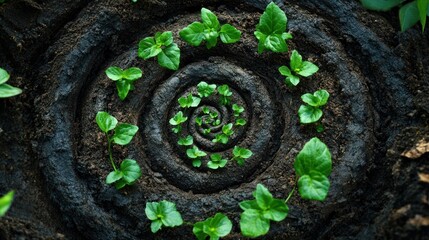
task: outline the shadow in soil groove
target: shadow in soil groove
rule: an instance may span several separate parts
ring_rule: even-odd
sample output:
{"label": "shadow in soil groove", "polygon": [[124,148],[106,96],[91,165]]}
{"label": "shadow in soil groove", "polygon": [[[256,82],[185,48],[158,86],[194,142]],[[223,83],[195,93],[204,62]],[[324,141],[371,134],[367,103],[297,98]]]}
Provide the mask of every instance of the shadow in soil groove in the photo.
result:
{"label": "shadow in soil groove", "polygon": [[[176,1],[172,3],[154,0],[135,3],[112,1],[75,2],[57,11],[49,11],[52,21],[42,21],[31,35],[25,23],[36,21],[55,5],[50,1],[18,1],[4,8],[32,6],[31,15],[14,24],[10,15],[21,15],[0,9],[0,27],[5,33],[0,40],[1,66],[17,69],[17,75],[27,79],[22,85],[30,92],[18,99],[17,105],[29,113],[20,113],[0,104],[1,116],[11,113],[0,126],[0,130],[10,129],[17,134],[16,141],[0,131],[0,139],[12,147],[1,144],[0,165],[1,191],[19,174],[33,176],[28,172],[35,172],[36,182],[30,184],[30,177],[17,177],[26,184],[37,188],[41,195],[29,209],[35,209],[39,201],[49,201],[44,208],[53,210],[41,225],[34,224],[37,215],[26,216],[24,210],[11,210],[11,216],[0,220],[0,237],[13,239],[21,227],[15,223],[28,222],[31,229],[27,236],[103,239],[193,239],[191,226],[167,229],[153,236],[144,213],[145,202],[165,199],[175,202],[187,222],[201,221],[219,211],[228,215],[235,225],[231,239],[238,239],[239,202],[250,197],[257,183],[264,183],[276,197],[285,198],[295,182],[293,160],[306,141],[315,135],[329,145],[333,158],[330,194],[325,202],[311,202],[292,197],[290,214],[285,221],[272,225],[266,239],[314,239],[316,232],[319,239],[332,238],[423,237],[425,229],[407,221],[428,209],[417,204],[411,205],[407,214],[396,217],[397,211],[410,202],[423,201],[422,195],[428,197],[422,185],[412,178],[403,179],[396,168],[403,165],[407,173],[413,174],[420,165],[404,162],[400,156],[402,143],[410,136],[400,131],[411,125],[416,129],[425,122],[427,112],[414,106],[413,97],[428,76],[428,70],[418,69],[417,77],[409,79],[417,60],[423,67],[429,64],[427,44],[418,49],[420,58],[413,58],[409,52],[413,39],[421,38],[423,44],[429,37],[412,30],[401,34],[384,22],[381,30],[372,22],[384,17],[363,11],[358,2],[345,0],[325,1],[277,1],[289,18],[288,28],[295,38],[290,41],[290,49],[295,49],[320,67],[320,71],[294,89],[286,88],[277,68],[289,61],[288,54],[256,53],[257,45],[253,32],[267,1]],[[168,121],[177,110],[177,99],[195,90],[195,85],[201,81],[219,84],[226,83],[231,86],[237,101],[247,108],[247,127],[232,136],[230,144],[218,148],[202,135],[197,127],[189,125],[183,130],[195,138],[198,146],[208,152],[230,152],[236,143],[251,149],[254,155],[244,167],[231,166],[219,171],[203,168],[196,170],[186,161],[185,152],[174,144],[178,140],[171,133]],[[107,111],[120,121],[138,125],[141,129],[128,148],[113,148],[114,154],[122,159],[130,156],[142,166],[143,176],[134,186],[118,191],[103,182],[110,169],[102,135],[94,121],[97,111]],[[230,23],[242,31],[242,39],[236,44],[218,46],[212,50],[189,46],[179,39],[178,31],[199,18],[199,9],[203,6],[213,10],[222,22]],[[167,30],[172,31],[182,53],[180,70],[173,72],[162,68],[153,60],[143,61],[137,57],[137,44],[140,39]],[[332,95],[324,113],[323,124],[326,129],[322,134],[300,126],[296,112],[301,104],[300,97],[303,92],[313,92],[323,87]],[[104,75],[104,69],[113,65],[125,68],[136,66],[143,70],[143,76],[125,101],[119,101],[114,84]],[[21,169],[21,162],[13,163],[15,173],[10,173],[5,166],[10,164],[10,156],[26,148],[25,154],[16,156],[26,159],[37,159],[36,163]],[[230,113],[208,99],[205,104],[220,112],[224,119],[228,119]],[[411,186],[406,200],[396,198],[407,185]],[[14,117],[21,119],[18,123],[24,131],[11,127]],[[15,56],[17,40],[26,52]],[[18,205],[22,188],[17,183]],[[26,106],[24,102],[34,103],[36,107]]]}

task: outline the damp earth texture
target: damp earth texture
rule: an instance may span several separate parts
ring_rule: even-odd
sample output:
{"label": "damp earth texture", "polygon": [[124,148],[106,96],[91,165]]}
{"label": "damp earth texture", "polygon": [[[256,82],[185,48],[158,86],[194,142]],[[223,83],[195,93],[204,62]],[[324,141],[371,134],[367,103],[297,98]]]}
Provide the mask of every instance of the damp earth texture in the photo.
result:
{"label": "damp earth texture", "polygon": [[[329,178],[331,184],[327,198],[323,202],[302,200],[297,193],[288,201],[289,213],[284,221],[271,223],[270,231],[260,239],[428,239],[429,233],[429,114],[429,31],[422,32],[419,25],[400,33],[397,11],[378,13],[365,10],[357,0],[305,0],[275,1],[288,16],[288,30],[292,35],[287,53],[257,52],[258,42],[253,33],[268,2],[264,0],[228,1],[179,0],[93,1],[16,0],[0,5],[0,66],[12,74],[9,83],[22,89],[22,94],[12,98],[0,99],[0,196],[15,189],[15,199],[8,213],[0,219],[0,239],[194,239],[191,225],[163,229],[153,235],[150,229],[151,222],[145,215],[145,203],[166,200],[175,203],[185,222],[194,223],[212,217],[218,212],[225,214],[233,223],[232,232],[223,239],[245,239],[240,233],[240,201],[253,199],[252,193],[259,182],[267,187],[274,197],[285,199],[295,184],[296,175],[293,165],[296,156],[310,138],[317,137],[328,146],[332,155],[332,173]],[[205,152],[217,152],[229,158],[235,145],[252,150],[253,154],[242,167],[231,161],[224,168],[209,169],[205,160],[199,168],[193,167],[168,121],[179,111],[178,99],[196,91],[196,86],[202,81],[219,86],[227,84],[232,92],[231,101],[245,108],[241,117],[246,121],[245,125],[235,129],[227,144],[213,144],[214,133],[205,134],[195,121],[205,106],[217,114],[222,124],[233,120],[233,112],[212,98],[203,98],[200,106],[187,112],[188,122],[183,125],[183,134],[192,136],[195,145]],[[142,176],[132,185],[119,190],[105,183],[105,178],[112,170],[109,162],[104,134],[99,131],[95,118],[98,111],[106,111],[120,121],[138,126],[139,130],[127,147],[114,145],[112,151],[117,160],[132,158],[141,166]],[[179,32],[193,22],[199,21],[202,6],[214,12],[222,24],[229,23],[243,33],[239,42],[224,45],[220,40],[212,49],[191,46],[179,38]],[[172,31],[175,42],[181,50],[181,62],[178,70],[174,71],[161,67],[155,58],[144,60],[138,57],[138,44],[141,39],[166,31]],[[320,121],[325,130],[319,133],[313,125],[304,126],[299,123],[298,110],[302,104],[301,94],[314,92],[323,88],[331,94]],[[317,65],[320,71],[307,78],[303,78],[297,87],[287,87],[277,68],[288,63],[291,50],[297,50],[305,59]],[[115,84],[104,73],[111,65],[123,68],[139,67],[143,72],[124,101],[119,100]],[[221,130],[213,126],[212,132]]]}

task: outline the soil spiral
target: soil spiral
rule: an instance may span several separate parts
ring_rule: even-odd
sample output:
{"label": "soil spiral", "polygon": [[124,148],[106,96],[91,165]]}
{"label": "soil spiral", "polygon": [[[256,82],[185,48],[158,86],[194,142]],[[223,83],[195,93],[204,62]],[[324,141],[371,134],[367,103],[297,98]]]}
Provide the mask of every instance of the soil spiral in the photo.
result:
{"label": "soil spiral", "polygon": [[[151,228],[143,210],[146,202],[166,199],[175,202],[187,222],[195,222],[211,216],[218,211],[226,212],[237,226],[240,212],[238,202],[250,198],[256,184],[263,183],[278,197],[285,198],[295,182],[293,163],[296,154],[311,137],[318,136],[330,147],[334,161],[329,198],[323,203],[305,202],[292,198],[290,215],[284,222],[272,225],[268,239],[311,238],[310,233],[317,230],[322,237],[336,232],[341,227],[356,234],[358,230],[345,226],[348,210],[343,203],[358,198],[369,165],[377,165],[375,158],[380,148],[377,144],[376,130],[387,133],[396,131],[379,121],[381,117],[392,116],[399,125],[405,121],[404,110],[410,106],[410,97],[402,82],[404,63],[374,32],[359,20],[359,16],[347,14],[360,9],[358,4],[347,0],[329,1],[299,1],[277,2],[288,15],[288,28],[294,37],[289,46],[320,67],[320,71],[311,78],[303,79],[297,88],[287,88],[277,68],[290,62],[288,54],[256,53],[257,45],[253,32],[267,1],[230,1],[222,6],[217,0],[206,6],[215,12],[222,23],[231,23],[244,33],[239,43],[228,45],[219,44],[216,48],[208,50],[203,47],[191,47],[179,39],[178,31],[199,18],[199,10],[205,1],[150,1],[136,5],[129,5],[94,2],[88,6],[53,39],[53,44],[43,53],[39,75],[41,79],[49,79],[50,83],[43,86],[49,96],[40,98],[40,122],[48,121],[50,128],[42,130],[40,141],[42,170],[47,182],[50,196],[60,207],[67,221],[89,239],[147,239]],[[221,153],[230,158],[234,145],[249,148],[254,155],[241,167],[231,163],[222,169],[193,168],[186,157],[184,149],[177,145],[177,136],[172,133],[168,120],[179,110],[177,99],[197,90],[195,86],[202,81],[215,85],[228,84],[233,92],[233,101],[244,106],[247,124],[235,132],[227,145],[212,144],[214,133],[220,131],[220,127],[212,127],[212,134],[204,135],[195,121],[205,105],[219,114],[222,125],[231,121],[231,110],[221,105],[214,99],[203,99],[201,106],[188,111],[189,120],[183,131],[193,137],[196,145],[208,153]],[[139,132],[128,147],[114,147],[114,155],[117,162],[129,157],[139,161],[144,175],[134,186],[119,191],[105,184],[105,177],[111,170],[108,160],[104,138],[94,121],[97,111],[107,111],[120,121],[138,125]],[[182,54],[180,69],[174,72],[161,68],[155,60],[144,61],[137,57],[137,44],[140,39],[168,29],[173,32]],[[300,95],[323,88],[330,92],[331,98],[324,111],[323,124],[327,130],[318,134],[313,128],[299,126],[297,111],[301,104]],[[123,68],[140,67],[143,71],[143,78],[139,79],[125,101],[120,101],[113,82],[105,76],[104,69],[113,65]],[[164,239],[179,236],[189,240],[192,231],[188,227],[164,230],[155,236]],[[397,101],[380,101],[383,93],[388,93],[387,99],[394,95]],[[392,137],[382,139],[391,142]]]}

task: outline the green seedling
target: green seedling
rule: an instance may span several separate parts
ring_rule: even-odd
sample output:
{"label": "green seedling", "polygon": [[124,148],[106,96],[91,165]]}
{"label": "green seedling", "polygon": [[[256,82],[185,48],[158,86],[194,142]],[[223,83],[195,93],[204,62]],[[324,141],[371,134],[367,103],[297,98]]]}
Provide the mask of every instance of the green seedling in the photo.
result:
{"label": "green seedling", "polygon": [[303,199],[323,201],[327,196],[330,185],[329,179],[328,178],[331,172],[332,168],[331,154],[327,146],[317,138],[313,138],[305,144],[303,148],[297,156],[294,165],[295,170],[298,176],[300,176],[298,182],[298,189],[300,194]]}
{"label": "green seedling", "polygon": [[96,121],[100,129],[105,133],[107,140],[108,144],[108,148],[109,158],[112,166],[114,170],[107,176],[106,181],[107,184],[113,184],[114,182],[116,188],[120,189],[127,185],[133,185],[137,179],[141,177],[141,170],[138,164],[135,160],[130,159],[126,159],[123,161],[118,169],[113,159],[112,150],[111,144],[114,143],[123,146],[129,144],[138,130],[138,127],[134,125],[123,123],[119,124],[117,119],[106,112],[98,112],[96,117]]}
{"label": "green seedling", "polygon": [[233,93],[230,91],[229,86],[225,84],[218,87],[218,89],[217,89],[220,95],[220,103],[223,105],[227,105],[229,104],[231,99],[230,99]]}
{"label": "green seedling", "polygon": [[201,158],[202,157],[207,156],[207,154],[203,151],[200,150],[197,146],[193,146],[193,148],[187,150],[186,153],[189,158],[192,159],[192,165],[195,167],[200,167],[202,163]]}
{"label": "green seedling", "polygon": [[399,12],[399,16],[401,31],[405,31],[415,25],[419,20],[421,24],[422,32],[424,32],[426,24],[427,16],[429,16],[429,0],[416,0],[412,1],[400,0],[361,0],[364,7],[371,10],[382,11],[388,11],[394,7],[401,5]]}
{"label": "green seedling", "polygon": [[210,133],[211,133],[211,129],[209,128],[205,129],[203,129],[203,134],[206,135]]}
{"label": "green seedling", "polygon": [[240,106],[236,104],[233,104],[232,107],[234,114],[235,117],[239,117],[241,113],[245,112],[244,111],[244,107]]}
{"label": "green seedling", "polygon": [[188,118],[184,116],[183,112],[181,111],[179,111],[174,117],[169,120],[170,125],[173,125],[172,131],[177,134],[178,133],[180,132],[182,128],[181,124],[187,121]]}
{"label": "green seedling", "polygon": [[213,126],[217,126],[221,124],[221,120],[220,119],[216,119],[212,124]]}
{"label": "green seedling", "polygon": [[227,144],[229,140],[229,137],[233,135],[234,133],[235,132],[231,129],[233,128],[233,124],[231,123],[227,124],[222,126],[222,133],[216,135],[215,139],[212,140],[212,142],[217,143]]}
{"label": "green seedling", "polygon": [[196,122],[198,126],[202,126],[203,122],[203,121],[202,117],[197,117],[195,118],[195,122]]}
{"label": "green seedling", "polygon": [[258,47],[258,52],[259,54],[263,53],[266,49],[270,50],[274,52],[287,52],[288,50],[287,40],[292,39],[292,35],[286,32],[287,20],[286,14],[275,3],[271,2],[266,8],[260,19],[259,23],[256,27],[256,31],[253,33],[259,42]]}
{"label": "green seedling", "polygon": [[247,124],[247,121],[244,119],[240,118],[236,120],[235,125],[238,126],[243,126]]}
{"label": "green seedling", "polygon": [[7,71],[1,68],[0,69],[0,98],[7,98],[12,97],[18,95],[22,93],[22,91],[20,88],[14,87],[5,83],[9,80],[10,76]]}
{"label": "green seedling", "polygon": [[193,96],[190,92],[186,97],[180,97],[178,100],[179,103],[182,108],[185,108],[196,107],[200,104],[201,100],[201,98]]}
{"label": "green seedling", "polygon": [[252,151],[248,149],[239,147],[240,146],[235,146],[233,150],[233,156],[232,160],[236,160],[239,166],[240,164],[240,166],[244,165],[244,161],[249,158],[253,155]]}
{"label": "green seedling", "polygon": [[203,81],[197,85],[197,89],[198,93],[201,98],[204,97],[208,97],[212,95],[215,91],[217,86],[214,84],[209,84]]}
{"label": "green seedling", "polygon": [[3,217],[9,209],[11,207],[14,197],[15,192],[13,191],[9,191],[8,193],[1,197],[0,198],[0,217]]}
{"label": "green seedling", "polygon": [[221,154],[216,153],[216,154],[209,155],[211,160],[207,163],[208,168],[213,169],[223,168],[227,164],[228,160],[223,158]]}
{"label": "green seedling", "polygon": [[138,68],[136,67],[132,67],[125,70],[115,66],[113,66],[108,68],[105,72],[106,74],[111,80],[116,82],[117,92],[118,90],[118,95],[121,100],[124,100],[127,96],[129,92],[129,91],[134,89],[134,87],[133,82],[142,77],[142,71]]}
{"label": "green seedling", "polygon": [[228,217],[221,213],[215,213],[217,214],[213,217],[207,218],[206,220],[199,222],[195,223],[193,227],[193,232],[197,238],[199,240],[205,240],[208,236],[210,240],[217,240],[221,237],[225,237],[226,236],[231,232],[232,228],[232,223],[229,219]]}
{"label": "green seedling", "polygon": [[303,101],[309,105],[301,105],[301,106],[298,111],[299,119],[300,117],[300,122],[303,124],[315,123],[315,122],[319,121],[323,114],[322,110],[320,108],[324,106],[327,102],[329,98],[329,94],[326,90],[321,90],[316,91],[313,95],[308,93],[301,96],[302,100]]}
{"label": "green seedling", "polygon": [[207,115],[208,114],[210,114],[210,111],[208,107],[203,107],[202,110],[203,113]]}
{"label": "green seedling", "polygon": [[218,117],[218,113],[216,112],[210,112],[209,115],[211,119],[216,119]]}
{"label": "green seedling", "polygon": [[145,213],[148,219],[152,221],[151,224],[151,229],[152,233],[158,232],[163,226],[168,227],[174,227],[182,225],[183,221],[180,213],[176,209],[176,205],[173,203],[165,200],[158,202],[147,202],[146,204]]}
{"label": "green seedling", "polygon": [[279,72],[284,76],[286,77],[285,80],[286,85],[291,86],[296,86],[299,84],[300,80],[300,76],[304,77],[308,77],[312,75],[318,71],[319,69],[316,65],[308,61],[302,61],[302,56],[295,50],[292,51],[290,63],[290,69],[286,66],[282,66],[279,68]]}
{"label": "green seedling", "polygon": [[157,32],[154,37],[147,37],[139,42],[138,56],[146,60],[153,57],[157,56],[157,59],[160,66],[173,70],[177,70],[179,68],[180,60],[180,50],[177,44],[173,42],[173,37],[171,31],[161,33]]}
{"label": "green seedling", "polygon": [[258,184],[256,189],[257,190],[253,192],[254,200],[247,200],[240,202],[240,208],[245,211],[240,215],[240,227],[241,231],[244,236],[252,238],[264,235],[269,231],[270,227],[270,221],[274,221],[278,222],[284,220],[288,214],[289,208],[283,200],[274,198],[267,188],[262,185],[263,184]]}
{"label": "green seedling", "polygon": [[205,8],[201,8],[201,16],[202,22],[194,22],[183,29],[179,33],[180,37],[189,44],[193,46],[198,46],[203,42],[201,41],[206,41],[206,45],[207,49],[217,46],[218,37],[220,37],[221,41],[226,44],[234,43],[240,40],[241,32],[231,25],[229,24],[225,24],[221,26],[216,15],[212,12]]}
{"label": "green seedling", "polygon": [[193,137],[190,135],[188,135],[188,136],[184,138],[180,138],[177,143],[179,144],[177,145],[186,146],[191,146],[193,143]]}

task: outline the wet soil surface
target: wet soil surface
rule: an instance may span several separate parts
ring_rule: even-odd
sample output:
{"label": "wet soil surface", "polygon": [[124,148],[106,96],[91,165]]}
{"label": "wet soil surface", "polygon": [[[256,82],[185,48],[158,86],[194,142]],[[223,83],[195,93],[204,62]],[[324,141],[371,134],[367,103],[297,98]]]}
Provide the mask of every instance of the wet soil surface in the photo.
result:
{"label": "wet soil surface", "polygon": [[[257,183],[263,183],[276,197],[285,198],[294,185],[295,177],[293,162],[296,155],[310,138],[317,136],[329,146],[333,159],[333,170],[328,198],[323,202],[304,201],[296,195],[289,201],[290,211],[286,221],[272,224],[270,232],[262,239],[426,239],[429,235],[429,149],[428,109],[429,91],[429,30],[422,34],[418,26],[404,33],[399,32],[396,13],[375,13],[364,10],[357,1],[343,0],[316,1],[306,0],[277,2],[289,17],[288,28],[294,37],[288,46],[319,66],[320,71],[294,88],[287,88],[277,69],[289,61],[289,54],[257,53],[257,42],[252,33],[268,1],[220,1],[184,0],[179,1],[143,0],[134,5],[128,1],[90,1],[16,0],[0,6],[0,66],[12,73],[11,84],[22,88],[24,93],[14,98],[0,100],[0,194],[14,188],[17,193],[13,206],[5,218],[0,219],[0,239],[193,239],[192,226],[184,226],[152,234],[143,210],[147,201],[169,200],[175,202],[186,223],[200,221],[221,211],[234,222],[233,232],[225,239],[244,239],[239,234],[239,202],[249,198]],[[218,148],[202,137],[195,126],[188,125],[186,130],[198,140],[198,146],[208,152],[230,153],[235,144],[251,149],[255,155],[241,168],[231,164],[221,170],[195,169],[187,160],[182,149],[177,146],[168,121],[177,109],[177,98],[193,91],[200,81],[230,85],[238,102],[245,106],[248,125],[232,137],[231,144]],[[138,125],[140,130],[128,147],[114,147],[115,159],[134,158],[142,166],[143,176],[135,185],[118,191],[104,183],[106,175],[111,171],[104,137],[94,121],[97,111],[107,111],[120,121]],[[219,44],[216,48],[192,47],[179,40],[178,31],[199,18],[199,11],[203,6],[215,12],[222,23],[231,23],[244,33],[239,43],[229,45]],[[144,61],[136,57],[138,41],[157,32],[171,30],[182,53],[180,69],[174,72],[162,68],[153,60]],[[318,133],[313,126],[300,126],[297,114],[301,94],[322,89],[327,89],[331,96],[322,121],[326,131]],[[118,100],[114,83],[105,76],[104,70],[112,64],[124,68],[136,66],[143,70],[143,75],[125,101]],[[220,110],[223,121],[227,121],[229,113],[209,101],[204,104]]]}

